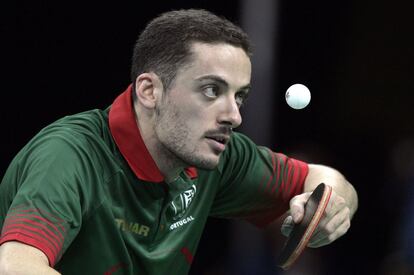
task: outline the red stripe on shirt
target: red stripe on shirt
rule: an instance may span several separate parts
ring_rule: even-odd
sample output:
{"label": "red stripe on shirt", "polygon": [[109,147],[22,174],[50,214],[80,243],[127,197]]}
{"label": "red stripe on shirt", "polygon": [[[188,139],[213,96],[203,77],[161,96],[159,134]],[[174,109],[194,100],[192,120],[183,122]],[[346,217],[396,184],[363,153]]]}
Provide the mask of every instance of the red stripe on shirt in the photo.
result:
{"label": "red stripe on shirt", "polygon": [[273,168],[273,174],[270,178],[266,187],[269,188],[271,180],[276,176],[276,180],[270,192],[271,194],[275,193],[277,187],[279,186],[279,190],[276,194],[280,200],[277,207],[268,212],[262,213],[258,215],[256,213],[247,219],[257,226],[262,227],[268,224],[288,210],[290,198],[303,192],[303,185],[308,172],[308,165],[304,162],[295,159],[289,158],[283,154],[273,152],[269,150],[269,154],[271,155]]}
{"label": "red stripe on shirt", "polygon": [[193,260],[193,256],[191,252],[187,247],[184,247],[180,250],[185,257],[186,260],[189,265],[191,264]]}
{"label": "red stripe on shirt", "polygon": [[30,245],[42,251],[48,258],[50,265],[52,266],[56,263],[57,258],[61,256],[63,244],[64,244],[65,226],[64,228],[65,221],[45,211],[35,208],[25,208],[27,205],[20,205],[10,209],[3,225],[2,233],[0,237],[0,244],[9,241],[16,241]]}
{"label": "red stripe on shirt", "polygon": [[[61,240],[57,239],[55,234],[46,228],[41,224],[30,220],[25,219],[21,219],[21,222],[25,222],[23,223],[18,223],[18,221],[11,223],[5,223],[5,224],[3,228],[2,234],[6,234],[10,232],[19,232],[28,231],[28,233],[38,235],[42,237],[47,241],[52,244],[56,252],[60,251],[62,246],[63,246],[63,240]],[[28,223],[34,226],[29,226],[27,223]]]}
{"label": "red stripe on shirt", "polygon": [[[6,217],[5,225],[8,223],[14,223],[17,221],[25,221],[29,223],[33,224],[37,224],[43,227],[54,236],[59,243],[63,243],[64,236],[62,234],[55,225],[48,220],[40,216],[32,214],[28,215],[19,214],[11,215],[8,214],[7,219]],[[51,232],[49,228],[45,225],[42,223],[35,223],[35,219],[41,221],[45,223],[55,231]]]}
{"label": "red stripe on shirt", "polygon": [[30,235],[23,233],[25,232],[9,232],[1,236],[0,241],[0,245],[6,242],[11,241],[17,241],[34,247],[42,251],[47,257],[49,261],[49,264],[52,268],[55,264],[56,258],[57,258],[57,254],[53,252],[53,251],[50,246],[47,246],[43,238],[39,238],[35,235],[29,234]]}
{"label": "red stripe on shirt", "polygon": [[290,180],[296,184],[292,185],[288,192],[285,193],[285,199],[288,200],[294,196],[299,194],[303,192],[305,179],[308,173],[308,165],[305,163],[301,161],[294,159],[288,159],[289,164],[292,168],[290,169],[294,170]]}
{"label": "red stripe on shirt", "polygon": [[[289,166],[290,159],[287,159],[286,168],[286,179],[290,181],[291,182],[295,182],[293,177],[292,176],[293,170],[294,172],[294,167],[290,165]],[[289,185],[287,190],[290,194],[290,190],[292,189],[292,185]]]}
{"label": "red stripe on shirt", "polygon": [[272,172],[266,185],[266,189],[269,189],[271,187],[271,183],[273,179],[275,172],[276,168],[274,155],[270,153],[272,164]]}
{"label": "red stripe on shirt", "polygon": [[[8,214],[8,216],[13,213],[25,213],[32,212],[36,215],[40,214],[43,218],[44,217],[48,216],[57,221],[56,223],[50,222],[50,220],[46,220],[49,221],[51,226],[55,227],[56,224],[64,234],[65,230],[65,228],[61,225],[65,223],[65,221],[64,220],[58,217],[57,217],[46,211],[34,208],[25,209],[21,209],[26,206],[22,205],[21,206],[17,206],[10,210]],[[58,231],[56,227],[55,229],[57,231]]]}
{"label": "red stripe on shirt", "polygon": [[[275,160],[275,164],[274,173],[276,173],[276,180],[274,185],[271,191],[271,195],[272,194],[276,191],[276,188],[280,187],[279,190],[284,190],[284,181],[282,176],[282,181],[281,178],[281,162],[279,158],[283,155],[279,154],[275,154],[277,153],[270,152],[270,153]],[[280,181],[280,185],[279,183]]]}

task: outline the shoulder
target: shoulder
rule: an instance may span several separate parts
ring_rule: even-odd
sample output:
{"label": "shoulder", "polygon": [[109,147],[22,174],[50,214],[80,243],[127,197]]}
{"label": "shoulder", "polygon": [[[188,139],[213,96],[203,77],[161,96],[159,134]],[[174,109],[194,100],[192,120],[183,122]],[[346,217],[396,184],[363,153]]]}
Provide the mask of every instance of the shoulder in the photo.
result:
{"label": "shoulder", "polygon": [[102,135],[103,131],[108,131],[108,115],[107,111],[99,110],[100,109],[95,109],[72,115],[66,116],[54,122],[48,126],[41,130],[39,134],[46,134],[56,132],[64,133],[68,135],[82,135],[94,134],[98,136]]}
{"label": "shoulder", "polygon": [[237,132],[235,132],[232,136],[228,145],[226,149],[225,154],[233,154],[237,153],[239,154],[248,152],[257,148],[256,144],[248,137],[245,135],[241,133]]}
{"label": "shoulder", "polygon": [[253,158],[257,157],[262,154],[269,154],[270,150],[266,147],[258,145],[247,136],[241,133],[235,132],[232,136],[228,144],[226,149],[223,154],[223,160],[231,161],[232,160],[234,161],[241,158],[242,159],[249,158]]}
{"label": "shoulder", "polygon": [[53,167],[62,171],[84,171],[88,169],[94,169],[94,165],[99,167],[104,158],[103,156],[111,154],[110,145],[111,147],[110,133],[106,121],[106,115],[104,111],[98,110],[92,110],[86,112],[65,117],[56,121],[44,128],[27,143],[16,156],[12,163],[17,164],[17,167],[27,169],[31,167],[48,170]]}
{"label": "shoulder", "polygon": [[250,138],[243,134],[238,132],[234,132],[225,150],[222,155],[218,166],[218,170],[220,173],[232,171],[236,171],[243,168],[250,163],[255,160],[260,153],[261,147],[256,145]]}
{"label": "shoulder", "polygon": [[68,149],[81,146],[87,149],[93,140],[98,141],[104,141],[107,135],[109,135],[109,129],[107,121],[107,112],[96,109],[81,113],[64,117],[52,123],[40,131],[27,145],[36,147],[39,146],[48,147],[52,145],[53,149],[64,148]]}

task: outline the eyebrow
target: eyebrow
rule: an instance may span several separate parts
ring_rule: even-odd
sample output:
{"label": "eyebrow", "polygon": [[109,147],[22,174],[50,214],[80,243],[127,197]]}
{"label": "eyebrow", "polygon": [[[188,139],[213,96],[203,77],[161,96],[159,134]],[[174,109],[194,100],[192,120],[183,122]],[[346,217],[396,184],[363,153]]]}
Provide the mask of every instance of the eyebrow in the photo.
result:
{"label": "eyebrow", "polygon": [[[224,86],[229,87],[229,83],[227,81],[220,77],[216,75],[206,75],[195,79],[198,81],[209,80],[213,80],[220,83]],[[251,85],[250,83],[246,85],[241,87],[238,91],[245,91],[246,93],[251,89]]]}

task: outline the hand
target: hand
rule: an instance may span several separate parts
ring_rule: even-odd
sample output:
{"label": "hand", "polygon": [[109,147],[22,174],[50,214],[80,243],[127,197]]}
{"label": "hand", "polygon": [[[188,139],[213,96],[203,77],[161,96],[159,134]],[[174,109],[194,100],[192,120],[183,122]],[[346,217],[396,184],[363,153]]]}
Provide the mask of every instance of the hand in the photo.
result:
{"label": "hand", "polygon": [[[346,233],[350,226],[350,210],[343,197],[339,196],[333,189],[332,193],[324,214],[318,226],[314,232],[308,244],[308,247],[320,247],[331,243]],[[304,206],[311,194],[311,192],[307,192],[292,198],[290,202],[290,213],[284,221],[281,228],[282,234],[286,236],[289,236],[293,228],[294,224],[300,223],[304,215]]]}

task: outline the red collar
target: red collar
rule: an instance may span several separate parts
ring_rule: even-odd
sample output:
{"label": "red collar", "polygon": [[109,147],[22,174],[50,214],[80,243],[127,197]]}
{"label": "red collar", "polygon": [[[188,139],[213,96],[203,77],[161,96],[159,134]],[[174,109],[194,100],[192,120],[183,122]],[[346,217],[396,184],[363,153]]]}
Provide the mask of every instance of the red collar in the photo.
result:
{"label": "red collar", "polygon": [[[111,107],[109,113],[109,125],[111,133],[121,153],[128,163],[130,167],[138,178],[145,181],[156,182],[163,182],[164,178],[146,147],[141,136],[135,117],[135,113],[133,108],[132,95],[132,85],[129,85],[127,89],[120,95],[116,98]],[[190,167],[185,170],[186,174],[191,178],[197,177],[197,172],[195,168]]]}

